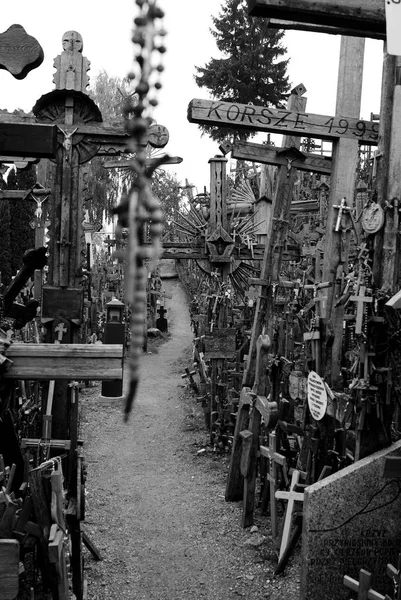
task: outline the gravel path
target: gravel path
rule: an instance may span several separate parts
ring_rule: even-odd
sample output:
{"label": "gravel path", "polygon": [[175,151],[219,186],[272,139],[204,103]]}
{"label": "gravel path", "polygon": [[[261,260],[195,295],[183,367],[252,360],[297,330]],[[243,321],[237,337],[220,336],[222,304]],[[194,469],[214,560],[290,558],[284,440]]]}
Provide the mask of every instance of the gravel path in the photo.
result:
{"label": "gravel path", "polygon": [[203,413],[181,377],[185,366],[191,366],[192,338],[185,295],[177,280],[165,280],[166,292],[173,294],[168,315],[170,333],[166,342],[153,352],[143,356],[140,389],[129,423],[123,424],[120,401],[100,401],[99,386],[84,390],[81,401],[82,411],[82,430],[87,468],[87,505],[84,529],[102,553],[104,559],[97,563],[85,548],[85,561],[89,600],[193,600],[198,599],[231,600],[241,596],[247,600],[277,599],[298,600],[299,577],[297,559],[290,563],[286,576],[274,579],[272,574],[277,561],[277,545],[270,539],[268,518],[256,515],[259,532],[253,533],[240,527],[241,504],[224,502],[224,490],[229,457],[216,456],[207,446],[208,436],[203,424]]}

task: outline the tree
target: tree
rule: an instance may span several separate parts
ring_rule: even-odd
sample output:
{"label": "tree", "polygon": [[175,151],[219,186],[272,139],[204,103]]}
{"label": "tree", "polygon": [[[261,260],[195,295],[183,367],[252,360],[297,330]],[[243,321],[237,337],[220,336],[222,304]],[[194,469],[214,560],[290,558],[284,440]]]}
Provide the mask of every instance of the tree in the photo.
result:
{"label": "tree", "polygon": [[164,215],[164,225],[163,238],[165,241],[169,240],[173,241],[176,233],[176,227],[173,222],[173,220],[177,221],[178,214],[183,207],[184,201],[184,195],[176,176],[160,168],[153,173],[151,184],[152,193],[159,199]]}
{"label": "tree", "polygon": [[[91,191],[90,195],[92,199],[88,204],[88,208],[91,220],[98,223],[102,223],[105,216],[108,220],[111,216],[111,209],[117,205],[121,193],[120,182],[120,175],[113,169],[103,168],[104,158],[100,157],[94,157],[91,161],[91,171],[89,184]],[[122,129],[124,125],[123,108],[124,95],[127,95],[126,88],[126,82],[115,76],[109,76],[105,70],[102,70],[93,80],[88,93],[100,109],[104,121],[111,122],[115,121]]]}
{"label": "tree", "polygon": [[[35,248],[35,233],[30,224],[35,214],[35,206],[33,202],[29,200],[15,200],[9,202],[10,222],[10,265],[12,276],[23,266],[22,258],[25,252],[30,249]],[[12,168],[9,172],[7,178],[7,186],[9,190],[28,190],[34,187],[36,180],[36,170],[35,165],[29,165],[23,169],[18,169]]]}
{"label": "tree", "polygon": [[[212,58],[204,67],[196,67],[195,80],[198,86],[207,88],[212,96],[222,101],[245,104],[250,103],[259,105],[276,107],[287,98],[290,87],[286,71],[289,60],[279,60],[287,52],[281,41],[285,32],[269,29],[266,19],[250,17],[248,13],[246,0],[227,0],[219,16],[212,18],[216,30],[210,30],[216,41],[218,48],[227,58],[216,59]],[[256,134],[250,130],[238,130],[210,125],[199,125],[202,132],[210,135],[213,140],[221,141],[230,137],[237,139],[247,139]]]}

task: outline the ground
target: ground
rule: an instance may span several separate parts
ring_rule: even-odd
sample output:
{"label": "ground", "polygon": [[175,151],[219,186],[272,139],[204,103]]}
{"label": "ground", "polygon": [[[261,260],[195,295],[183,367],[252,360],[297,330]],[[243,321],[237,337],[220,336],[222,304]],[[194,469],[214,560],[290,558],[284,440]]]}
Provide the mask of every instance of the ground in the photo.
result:
{"label": "ground", "polygon": [[225,485],[230,455],[216,455],[208,444],[202,409],[181,375],[187,365],[191,367],[192,335],[186,298],[178,280],[165,280],[165,289],[174,296],[169,302],[169,333],[161,343],[150,343],[147,354],[142,357],[140,389],[129,422],[123,423],[121,400],[103,400],[99,397],[100,385],[83,390],[81,397],[81,431],[87,468],[86,518],[82,528],[102,554],[103,560],[97,563],[85,547],[84,554],[89,600],[232,600],[239,597],[249,600],[299,600],[299,548],[291,559],[283,576],[274,577],[274,569],[277,564],[278,542],[271,539],[269,518],[256,512],[255,521],[258,531],[241,528],[241,503],[226,503],[224,497]]}

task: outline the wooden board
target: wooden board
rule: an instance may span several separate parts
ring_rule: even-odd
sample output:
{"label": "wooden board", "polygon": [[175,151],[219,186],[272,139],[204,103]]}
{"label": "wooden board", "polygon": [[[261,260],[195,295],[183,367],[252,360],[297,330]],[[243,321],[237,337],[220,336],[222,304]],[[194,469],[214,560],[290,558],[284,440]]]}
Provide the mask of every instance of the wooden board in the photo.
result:
{"label": "wooden board", "polygon": [[288,20],[297,21],[343,28],[352,36],[357,32],[365,32],[365,38],[369,32],[385,33],[386,29],[385,14],[385,0],[248,0],[248,10],[250,15],[255,16]]}
{"label": "wooden board", "polygon": [[[233,144],[229,143],[222,143],[220,148],[224,154],[231,152],[232,158],[278,166],[288,166],[288,160],[279,152],[284,150],[283,148],[261,144],[246,142],[237,142]],[[331,173],[331,157],[324,156],[310,153],[303,153],[305,158],[301,159],[294,158],[291,163],[291,167],[304,171],[310,171],[330,175]]]}
{"label": "wooden board", "polygon": [[123,375],[123,346],[119,344],[22,344],[13,343],[7,351],[7,357],[13,362],[8,371],[1,375],[7,379],[32,380],[74,380],[78,381],[91,380],[121,380]]}
{"label": "wooden board", "polygon": [[42,319],[51,318],[67,318],[70,320],[81,320],[83,312],[83,288],[66,288],[47,286],[43,286],[42,299]]}
{"label": "wooden board", "polygon": [[20,156],[26,154],[33,158],[54,158],[56,153],[57,141],[57,127],[54,125],[50,125],[7,123],[0,122],[0,154],[4,154],[8,156]]}
{"label": "wooden board", "polygon": [[19,589],[19,544],[17,540],[11,539],[0,539],[0,600],[13,600],[17,596]]}
{"label": "wooden board", "polygon": [[[347,35],[349,30],[343,26],[334,27],[329,25],[320,25],[297,21],[290,21],[279,19],[267,19],[269,24],[269,28],[274,29],[297,30],[335,35]],[[355,30],[352,35],[355,37],[363,37],[382,40],[386,40],[386,34],[383,32],[376,32],[368,29],[364,31],[360,30]]]}
{"label": "wooden board", "polygon": [[5,32],[0,34],[0,69],[5,69],[17,79],[23,79],[33,69],[37,68],[43,62],[44,56],[43,49],[35,38],[29,35],[21,25],[13,24]]}
{"label": "wooden board", "polygon": [[263,131],[295,135],[301,137],[309,136],[315,138],[331,140],[342,139],[352,139],[367,145],[377,145],[379,126],[378,122],[365,121],[349,117],[334,117],[259,106],[200,99],[194,99],[189,103],[187,116],[189,122],[194,123],[239,129],[245,129],[257,131]]}
{"label": "wooden board", "polygon": [[205,360],[224,358],[230,358],[234,356],[236,348],[235,342],[236,340],[236,329],[232,328],[232,329],[227,328],[225,329],[216,329],[210,334],[205,335],[204,343],[205,345]]}

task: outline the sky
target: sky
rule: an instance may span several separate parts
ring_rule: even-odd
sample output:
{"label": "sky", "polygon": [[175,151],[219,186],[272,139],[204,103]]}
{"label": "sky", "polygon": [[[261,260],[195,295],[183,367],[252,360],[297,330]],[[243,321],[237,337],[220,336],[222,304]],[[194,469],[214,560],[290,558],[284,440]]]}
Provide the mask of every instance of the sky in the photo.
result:
{"label": "sky", "polygon": [[[72,0],[67,3],[56,0],[19,0],[15,2],[2,3],[0,14],[0,32],[4,32],[13,24],[19,24],[42,45],[45,56],[43,63],[23,80],[17,80],[4,70],[0,70],[0,109],[12,110],[19,108],[29,112],[40,97],[54,89],[53,78],[54,73],[53,60],[62,51],[61,40],[64,33],[70,30],[78,31],[83,37],[83,53],[92,65],[88,75],[93,78],[103,68],[110,75],[124,78],[133,66],[134,48],[131,38],[134,17],[139,13],[134,0]],[[184,159],[181,164],[166,167],[184,186],[187,179],[194,187],[195,193],[203,192],[205,187],[209,190],[210,170],[208,160],[220,153],[217,143],[202,135],[198,126],[187,121],[187,106],[193,98],[209,99],[208,91],[197,86],[194,80],[195,66],[202,67],[212,58],[220,57],[210,30],[213,26],[211,16],[218,16],[222,2],[218,0],[159,0],[158,4],[166,14],[162,24],[167,32],[165,43],[167,50],[163,60],[165,70],[161,76],[162,89],[158,96],[159,103],[152,115],[156,122],[168,128],[170,139],[164,150],[169,154]],[[340,36],[287,30],[283,41],[289,61],[288,73],[292,87],[302,82],[306,86],[307,112],[334,116],[336,97]],[[370,119],[371,113],[379,113],[381,84],[383,43],[376,40],[366,40],[361,115],[362,119]],[[278,145],[282,137],[277,135]]]}

